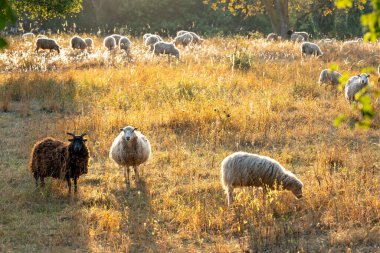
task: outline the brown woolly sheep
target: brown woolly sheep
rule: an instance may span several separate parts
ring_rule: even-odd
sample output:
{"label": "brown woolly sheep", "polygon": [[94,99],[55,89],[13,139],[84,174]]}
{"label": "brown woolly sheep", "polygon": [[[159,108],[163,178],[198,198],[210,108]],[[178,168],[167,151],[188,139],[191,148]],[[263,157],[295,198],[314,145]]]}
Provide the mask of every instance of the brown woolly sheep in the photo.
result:
{"label": "brown woolly sheep", "polygon": [[50,177],[64,179],[67,181],[69,194],[71,193],[71,178],[74,178],[74,192],[77,192],[77,181],[80,175],[87,174],[88,168],[89,152],[85,144],[86,139],[82,138],[86,135],[85,133],[79,136],[77,136],[71,133],[66,133],[74,138],[70,139],[68,144],[50,137],[48,137],[36,143],[33,148],[31,154],[30,165],[29,167],[35,179],[36,187],[38,187],[38,179],[40,179],[42,187],[44,184],[44,177]]}

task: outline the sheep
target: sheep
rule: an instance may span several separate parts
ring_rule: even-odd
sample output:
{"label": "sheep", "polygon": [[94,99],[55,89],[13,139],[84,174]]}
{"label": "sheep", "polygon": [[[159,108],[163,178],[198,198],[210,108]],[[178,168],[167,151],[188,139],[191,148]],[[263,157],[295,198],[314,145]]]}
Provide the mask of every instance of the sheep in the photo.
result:
{"label": "sheep", "polygon": [[134,167],[135,177],[135,181],[137,185],[139,179],[138,170],[138,166],[146,162],[149,158],[151,154],[151,148],[149,140],[139,131],[134,126],[128,126],[123,128],[118,136],[114,140],[110,149],[109,156],[114,161],[120,166],[124,168],[124,175],[126,182],[127,188],[130,184],[129,176],[130,174],[130,166]]}
{"label": "sheep", "polygon": [[188,33],[188,31],[182,30],[181,30],[177,32],[176,36],[180,36],[186,33]]}
{"label": "sheep", "polygon": [[193,40],[193,36],[189,33],[185,33],[181,35],[176,37],[173,41],[174,44],[176,45],[180,44],[185,47],[189,45]]}
{"label": "sheep", "polygon": [[359,39],[355,39],[357,40],[350,40],[343,42],[343,43],[340,50],[342,51],[346,49],[347,48],[351,48],[355,46],[363,43],[364,42]]}
{"label": "sheep", "polygon": [[169,58],[169,55],[173,55],[174,56],[179,60],[180,56],[180,53],[173,43],[164,42],[160,41],[160,42],[155,43],[153,49],[154,54],[158,55],[161,54],[167,54]]}
{"label": "sheep", "polygon": [[280,36],[275,33],[271,33],[267,35],[266,40],[269,41],[276,41],[281,40],[281,36]]}
{"label": "sheep", "polygon": [[119,40],[124,36],[122,36],[118,34],[112,34],[111,36],[115,39],[116,45],[119,45]]}
{"label": "sheep", "polygon": [[71,193],[71,178],[74,178],[74,192],[77,192],[77,181],[80,175],[87,174],[88,168],[89,152],[85,144],[86,139],[82,138],[87,134],[83,133],[82,135],[77,136],[71,133],[66,133],[73,137],[69,139],[69,143],[65,143],[51,137],[48,137],[36,143],[32,149],[29,168],[34,177],[36,186],[38,188],[38,181],[40,178],[41,186],[44,186],[44,177],[50,177],[57,178],[66,180],[68,184],[68,192]]}
{"label": "sheep", "polygon": [[52,39],[44,38],[38,38],[36,41],[36,48],[35,50],[38,54],[38,50],[41,48],[42,49],[49,49],[50,51],[55,50],[59,53],[58,54],[60,53],[60,48],[56,41]]}
{"label": "sheep", "polygon": [[22,38],[25,40],[34,39],[35,38],[35,34],[34,34],[31,32],[27,33],[26,33],[22,35]]}
{"label": "sheep", "polygon": [[48,37],[42,34],[38,34],[40,35],[37,35],[37,39],[42,38],[46,38]]}
{"label": "sheep", "polygon": [[294,42],[303,42],[305,40],[303,36],[299,34],[292,34],[290,38],[291,41]]}
{"label": "sheep", "polygon": [[301,35],[304,39],[306,41],[310,40],[309,39],[309,34],[305,32],[295,32],[291,30],[290,29],[287,33],[289,37],[290,38],[292,34],[296,34]]}
{"label": "sheep", "polygon": [[143,35],[143,40],[145,44],[146,39],[151,36],[155,34],[147,33]]}
{"label": "sheep", "polygon": [[302,55],[309,55],[322,56],[323,54],[323,53],[317,44],[316,44],[309,42],[303,42],[301,45],[301,51]]}
{"label": "sheep", "polygon": [[121,50],[125,50],[125,52],[129,52],[130,48],[132,44],[130,40],[126,37],[122,37],[121,39],[120,37],[119,44],[119,49]]}
{"label": "sheep", "polygon": [[200,36],[193,32],[181,30],[182,31],[178,31],[176,37],[177,35],[177,37],[182,35],[186,33],[190,33],[193,37],[193,41],[191,41],[195,44],[199,44],[203,43],[204,39],[200,38]]}
{"label": "sheep", "polygon": [[94,44],[92,39],[90,38],[85,38],[84,40],[86,44],[87,48],[93,48],[93,46]]}
{"label": "sheep", "polygon": [[321,71],[318,83],[322,85],[322,84],[326,84],[337,85],[340,83],[339,79],[341,76],[341,74],[340,73],[336,71],[332,71],[329,69],[325,69]]}
{"label": "sheep", "polygon": [[154,47],[154,44],[163,40],[159,37],[161,36],[156,35],[152,35],[147,38],[146,38],[145,42],[145,46],[150,47],[150,51],[153,51]]}
{"label": "sheep", "polygon": [[82,38],[78,36],[75,36],[71,38],[70,42],[71,48],[75,50],[76,49],[85,50],[87,46],[86,42]]}
{"label": "sheep", "polygon": [[223,159],[221,166],[221,179],[222,185],[227,195],[228,205],[231,205],[233,201],[233,192],[234,188],[248,186],[263,187],[264,191],[264,197],[268,187],[270,189],[278,189],[282,188],[290,191],[298,198],[302,198],[302,190],[303,184],[294,174],[287,170],[275,160],[269,157],[243,152],[236,152]]}
{"label": "sheep", "polygon": [[111,36],[109,36],[105,38],[103,44],[104,42],[104,46],[109,50],[113,50],[112,49],[116,48],[116,44],[117,46],[115,38]]}
{"label": "sheep", "polygon": [[346,83],[345,88],[345,97],[348,102],[351,103],[355,101],[355,95],[365,87],[369,85],[369,77],[371,76],[365,73],[363,73],[361,74],[356,76],[350,77]]}

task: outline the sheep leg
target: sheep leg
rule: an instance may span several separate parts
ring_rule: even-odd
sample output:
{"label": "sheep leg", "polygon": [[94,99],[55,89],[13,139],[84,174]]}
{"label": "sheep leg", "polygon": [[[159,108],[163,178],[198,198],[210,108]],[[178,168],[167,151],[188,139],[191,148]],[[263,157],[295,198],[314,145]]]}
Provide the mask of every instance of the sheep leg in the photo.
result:
{"label": "sheep leg", "polygon": [[77,176],[74,176],[74,193],[78,192],[77,191]]}
{"label": "sheep leg", "polygon": [[41,184],[40,182],[41,187],[44,187],[45,186],[44,177],[40,177]]}
{"label": "sheep leg", "polygon": [[138,167],[139,166],[134,166],[135,178],[135,183],[137,184],[139,180]]}
{"label": "sheep leg", "polygon": [[66,177],[68,185],[68,193],[71,194],[71,181],[70,177]]}
{"label": "sheep leg", "polygon": [[129,181],[130,175],[130,170],[129,166],[125,166],[127,167],[124,167],[124,175],[126,182],[127,188],[130,184],[130,179]]}
{"label": "sheep leg", "polygon": [[226,191],[228,202],[228,206],[232,204],[233,200],[233,189],[232,187],[228,187]]}
{"label": "sheep leg", "polygon": [[38,187],[38,174],[36,173],[34,173],[35,183],[37,189]]}

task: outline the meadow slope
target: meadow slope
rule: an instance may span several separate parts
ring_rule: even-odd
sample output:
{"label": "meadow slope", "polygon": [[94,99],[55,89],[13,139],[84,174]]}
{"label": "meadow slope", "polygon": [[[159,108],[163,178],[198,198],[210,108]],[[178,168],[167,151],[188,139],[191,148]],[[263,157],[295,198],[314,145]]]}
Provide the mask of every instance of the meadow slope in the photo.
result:
{"label": "meadow slope", "polygon": [[[380,149],[377,145],[380,135],[380,118],[377,113],[369,130],[352,127],[360,115],[349,107],[341,90],[331,87],[322,87],[316,84],[321,70],[337,64],[340,71],[352,75],[359,74],[364,66],[377,68],[380,45],[367,43],[346,51],[340,51],[341,42],[322,47],[325,57],[301,59],[299,45],[286,42],[274,43],[238,37],[209,39],[200,47],[182,50],[181,62],[165,57],[150,58],[140,39],[134,39],[130,56],[117,51],[109,53],[102,49],[100,39],[95,39],[95,49],[87,55],[68,49],[69,35],[55,36],[64,48],[61,54],[47,52],[33,53],[34,44],[15,37],[9,38],[11,47],[0,54],[0,147],[0,211],[0,251],[5,252],[204,252],[324,252],[340,252],[350,249],[354,252],[380,252]],[[220,163],[225,156],[239,150],[271,156],[304,181],[304,198],[296,200],[290,192],[271,192],[266,204],[261,203],[261,190],[251,188],[236,190],[236,202],[229,208],[220,182]],[[69,196],[64,182],[49,179],[45,189],[35,189],[33,176],[27,170],[30,150],[35,141],[50,135],[66,141],[66,131],[78,133],[87,132],[91,157],[89,173],[79,179],[79,194]],[[153,155],[150,161],[141,167],[140,183],[126,190],[122,171],[108,159],[109,146],[124,125],[133,125],[150,139]],[[348,117],[338,128],[333,126],[334,118],[343,113]],[[371,73],[373,89],[377,86],[376,73]],[[373,102],[376,110],[380,108],[378,100]]]}

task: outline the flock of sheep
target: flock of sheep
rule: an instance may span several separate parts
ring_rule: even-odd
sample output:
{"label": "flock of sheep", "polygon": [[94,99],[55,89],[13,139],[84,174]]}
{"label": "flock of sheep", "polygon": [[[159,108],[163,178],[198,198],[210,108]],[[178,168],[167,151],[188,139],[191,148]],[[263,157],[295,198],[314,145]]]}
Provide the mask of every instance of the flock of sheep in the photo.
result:
{"label": "flock of sheep", "polygon": [[[192,44],[200,44],[205,40],[193,32],[191,32],[182,30],[177,32],[177,35],[172,42],[165,42],[159,35],[148,33],[143,35],[144,45],[152,52],[156,55],[165,54],[169,56],[171,55],[179,59],[180,57],[180,50],[175,46],[180,45],[186,47]],[[110,51],[117,48],[126,52],[129,53],[132,43],[126,36],[115,34],[105,37],[103,43],[104,47]],[[60,54],[60,47],[56,40],[47,37],[43,35],[38,35],[36,42],[36,53],[40,49],[51,50],[49,51],[55,50]],[[79,49],[83,51],[87,48],[93,48],[94,44],[92,38],[86,38],[84,39],[78,36],[73,36],[70,41],[70,45],[72,49]],[[26,33],[21,36],[25,39],[33,38],[36,36],[32,33]]]}
{"label": "flock of sheep", "polygon": [[[233,202],[233,190],[237,187],[250,186],[263,187],[265,196],[266,189],[285,189],[290,191],[298,198],[302,197],[303,183],[293,174],[272,158],[243,152],[236,152],[226,157],[221,163],[221,182],[227,196],[228,206]],[[30,163],[30,169],[33,174],[37,187],[39,179],[43,186],[45,177],[49,177],[65,179],[68,183],[69,193],[71,192],[71,179],[73,179],[75,192],[77,191],[77,181],[79,176],[88,172],[88,165],[89,153],[85,143],[84,134],[78,136],[71,133],[67,133],[72,137],[67,144],[50,137],[36,143],[32,151]],[[146,162],[151,155],[151,147],[148,139],[132,125],[121,129],[120,134],[115,138],[111,146],[109,154],[110,158],[120,166],[124,168],[124,176],[128,187],[130,183],[130,167],[134,168],[136,184],[139,181],[138,166]],[[172,55],[179,59],[180,53],[176,45],[187,46],[191,43],[198,44],[204,41],[197,34],[185,31],[179,31],[176,38],[171,42],[164,42],[160,36],[153,34],[145,34],[143,38],[145,46],[155,54],[165,54]],[[295,42],[301,42],[301,51],[303,55],[323,56],[322,52],[317,44],[309,42],[309,35],[305,32],[296,32],[288,31],[289,39]],[[355,101],[355,95],[363,88],[369,84],[369,75],[364,73],[360,75],[349,78],[345,86],[345,97],[349,103]],[[109,51],[117,47],[128,52],[132,44],[129,38],[115,34],[104,38],[104,45]],[[341,74],[335,71],[325,69],[320,73],[319,84],[327,84],[338,85]],[[44,37],[37,39],[36,50],[41,49],[57,50],[58,54],[60,48],[55,40]],[[70,44],[73,49],[84,50],[89,47],[93,47],[93,41],[89,38],[83,39],[76,36],[71,39]],[[274,41],[282,39],[277,35],[272,33],[268,35],[267,40]]]}

